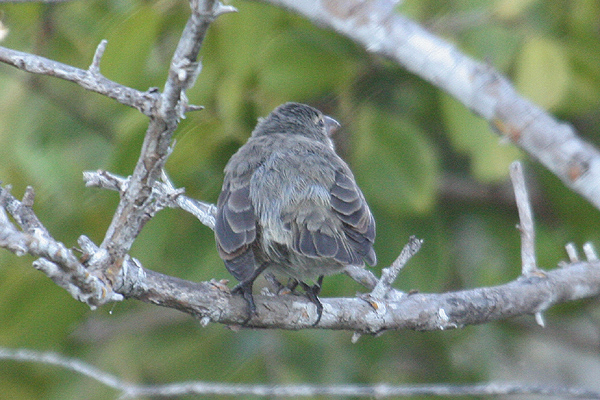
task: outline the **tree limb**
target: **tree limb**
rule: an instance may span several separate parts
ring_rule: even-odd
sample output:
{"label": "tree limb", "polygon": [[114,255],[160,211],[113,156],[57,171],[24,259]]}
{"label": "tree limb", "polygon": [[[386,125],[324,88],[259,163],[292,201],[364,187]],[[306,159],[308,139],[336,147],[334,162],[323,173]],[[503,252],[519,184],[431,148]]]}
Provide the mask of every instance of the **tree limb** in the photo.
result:
{"label": "tree limb", "polygon": [[[600,262],[596,259],[588,262],[575,261],[539,275],[524,276],[504,285],[438,294],[404,294],[366,301],[360,298],[321,298],[324,307],[322,319],[317,328],[324,329],[347,330],[364,333],[378,333],[388,330],[410,329],[415,330],[444,330],[516,316],[541,312],[556,304],[600,295]],[[119,274],[120,287],[115,287],[91,274],[86,266],[90,263],[89,257],[96,257],[101,250],[84,236],[80,237],[79,244],[84,254],[82,262],[63,244],[44,234],[21,233],[5,218],[0,218],[0,245],[18,254],[25,252],[41,258],[35,265],[76,298],[93,306],[109,301],[118,301],[123,297],[180,310],[200,319],[202,324],[214,322],[230,325],[241,325],[248,317],[247,303],[239,296],[232,296],[224,282],[213,281],[196,283],[165,275],[143,268],[139,261],[128,256],[124,257]],[[245,326],[255,328],[301,329],[312,327],[317,308],[303,296],[288,295],[278,296],[265,294],[254,296],[259,314],[250,319]],[[10,203],[13,217],[17,220],[23,219],[22,215],[31,212],[5,189],[0,187],[0,206]],[[17,251],[4,243],[3,237],[21,235]],[[28,231],[28,225],[23,225],[23,230]]]}

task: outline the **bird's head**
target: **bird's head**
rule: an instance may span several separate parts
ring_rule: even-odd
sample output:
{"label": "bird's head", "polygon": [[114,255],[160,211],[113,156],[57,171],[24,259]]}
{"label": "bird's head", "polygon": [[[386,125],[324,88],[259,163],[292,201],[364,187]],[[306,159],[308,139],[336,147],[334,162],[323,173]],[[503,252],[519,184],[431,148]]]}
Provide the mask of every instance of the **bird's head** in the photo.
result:
{"label": "bird's head", "polygon": [[341,126],[338,122],[332,118],[324,115],[318,110],[305,104],[289,102],[276,108],[265,118],[260,119],[252,135],[255,136],[260,136],[272,134],[282,134],[298,135],[310,138],[332,146],[330,136]]}

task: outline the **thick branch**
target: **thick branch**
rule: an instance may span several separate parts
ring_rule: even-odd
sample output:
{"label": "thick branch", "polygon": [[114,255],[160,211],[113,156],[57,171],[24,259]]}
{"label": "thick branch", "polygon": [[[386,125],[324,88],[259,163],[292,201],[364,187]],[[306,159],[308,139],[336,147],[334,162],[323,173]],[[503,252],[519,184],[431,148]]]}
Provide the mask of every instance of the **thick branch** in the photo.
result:
{"label": "thick branch", "polygon": [[[600,262],[596,259],[588,262],[573,262],[561,268],[528,277],[522,277],[505,285],[441,294],[413,294],[401,296],[389,296],[376,302],[355,298],[322,298],[324,310],[318,328],[357,331],[367,333],[376,333],[392,329],[435,330],[455,328],[471,324],[478,324],[519,315],[538,313],[556,304],[600,295]],[[0,213],[0,245],[19,254],[25,252],[42,258],[35,265],[47,274],[76,298],[91,305],[120,300],[121,296],[180,310],[199,318],[203,324],[214,322],[232,325],[244,323],[248,316],[247,303],[239,296],[232,296],[223,282],[190,282],[144,269],[138,261],[126,256],[116,274],[121,284],[113,293],[112,287],[94,276],[71,251],[38,228],[33,234],[21,233]],[[247,326],[257,328],[301,329],[311,327],[316,315],[316,307],[303,296],[287,295],[281,296],[255,295],[258,314],[248,321]],[[0,187],[1,208],[11,203],[11,214],[18,220],[31,211]],[[89,264],[104,251],[82,236],[78,242]],[[18,238],[17,246],[8,246],[4,238]],[[29,225],[24,225],[23,230],[28,231]]]}
{"label": "thick branch", "polygon": [[[544,311],[555,304],[597,296],[600,292],[600,262],[574,263],[545,273],[545,277],[522,277],[505,285],[438,294],[413,294],[392,300],[378,301],[376,309],[368,302],[359,298],[321,298],[324,307],[323,316],[317,328],[356,331],[367,333],[376,333],[387,330],[409,329],[422,331],[450,329]],[[145,280],[133,286],[129,293],[121,292],[125,296],[183,311],[195,316],[208,318],[212,321],[227,324],[241,324],[247,317],[247,305],[240,296],[231,296],[224,285],[216,282],[192,283],[144,269]],[[309,328],[314,321],[316,310],[313,304],[303,297],[291,295],[279,296],[254,295],[259,313],[248,322],[247,327],[291,329]],[[141,275],[131,267],[130,271],[137,276]]]}
{"label": "thick branch", "polygon": [[600,152],[591,145],[578,137],[572,126],[557,120],[542,109],[519,95],[507,79],[489,65],[476,61],[460,52],[455,46],[430,33],[416,23],[395,13],[394,8],[398,1],[388,0],[349,1],[345,0],[262,0],[269,3],[290,9],[321,25],[330,27],[365,47],[368,51],[382,55],[397,62],[412,72],[451,94],[471,110],[489,121],[492,127],[538,160],[558,177],[570,188],[581,195],[600,210]]}

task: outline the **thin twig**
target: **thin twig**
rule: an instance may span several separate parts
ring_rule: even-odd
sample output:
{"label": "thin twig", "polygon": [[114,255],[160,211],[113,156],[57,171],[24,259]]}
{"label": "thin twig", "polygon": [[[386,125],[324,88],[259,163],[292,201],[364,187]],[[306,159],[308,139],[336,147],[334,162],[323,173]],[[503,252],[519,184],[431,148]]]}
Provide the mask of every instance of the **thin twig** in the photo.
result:
{"label": "thin twig", "polygon": [[107,40],[103,39],[99,44],[96,49],[92,62],[88,70],[91,73],[96,76],[100,76],[100,62],[103,55],[106,49],[108,42]]}
{"label": "thin twig", "polygon": [[533,216],[525,182],[522,166],[520,162],[516,161],[510,165],[510,174],[514,189],[519,216],[519,228],[521,235],[522,275],[528,276],[538,272],[535,253],[535,236]]}
{"label": "thin twig", "polygon": [[[150,116],[158,98],[157,94],[154,89],[144,92],[139,91],[117,83],[106,78],[93,68],[86,70],[81,69],[42,57],[10,49],[0,46],[0,61],[13,66],[21,70],[36,74],[52,76],[76,83],[85,89],[102,94],[117,101],[122,104],[135,108],[144,114]],[[97,50],[92,66],[99,64],[99,55]],[[98,48],[100,49],[102,45],[102,41]]]}
{"label": "thin twig", "polygon": [[344,272],[351,278],[368,289],[369,290],[373,290],[377,284],[379,280],[371,271],[363,267],[357,266],[345,266]]}
{"label": "thin twig", "polygon": [[[516,202],[519,215],[519,228],[521,235],[522,275],[527,277],[534,275],[545,277],[545,275],[537,268],[537,264],[535,252],[535,234],[532,209],[527,191],[522,165],[519,161],[515,161],[510,166],[510,174],[514,189]],[[542,312],[548,307],[543,303],[534,314],[536,323],[541,327],[545,327],[545,320]]]}
{"label": "thin twig", "polygon": [[133,398],[145,396],[160,397],[178,397],[191,394],[209,396],[250,396],[273,397],[314,397],[318,396],[343,397],[385,398],[396,397],[429,396],[459,397],[464,396],[532,395],[559,396],[577,398],[600,399],[600,392],[577,387],[539,385],[511,382],[493,382],[457,385],[444,384],[418,385],[397,385],[381,384],[367,385],[355,384],[333,385],[276,385],[217,383],[198,381],[191,381],[160,385],[138,385],[126,382],[117,377],[80,360],[49,352],[40,352],[33,350],[0,348],[0,359],[58,366],[85,376],[120,392],[120,398]]}
{"label": "thin twig", "polygon": [[26,235],[16,229],[16,228],[10,221],[4,209],[0,207],[0,247],[8,250],[19,256],[21,256],[27,253],[28,243]]}
{"label": "thin twig", "polygon": [[121,193],[125,191],[128,185],[129,179],[111,173],[107,171],[101,170],[95,171],[83,171],[83,177],[86,187],[96,187],[116,191]]}
{"label": "thin twig", "polygon": [[569,258],[570,262],[578,262],[580,261],[577,249],[575,245],[575,244],[570,242],[565,245],[565,249]]}
{"label": "thin twig", "polygon": [[129,393],[124,393],[124,397],[153,396],[167,396],[171,397],[193,394],[199,394],[221,396],[299,397],[348,397],[381,398],[427,396],[442,396],[446,397],[538,394],[549,396],[567,396],[573,398],[599,399],[600,392],[574,387],[557,387],[519,383],[494,382],[481,384],[468,385],[434,384],[430,385],[400,386],[386,384],[366,385],[354,385],[350,384],[325,386],[308,384],[300,385],[263,385],[241,384],[218,384],[207,382],[185,382],[171,385],[140,387],[138,392],[133,390]]}
{"label": "thin twig", "polygon": [[[203,224],[211,229],[214,229],[216,210],[216,206],[212,204],[199,201],[184,195],[182,189],[177,189],[169,179],[167,175],[163,172],[162,181],[156,181],[153,188],[155,198],[157,203],[166,207],[173,208],[180,208],[190,213],[194,216]],[[124,191],[128,184],[128,179],[119,176],[103,170],[95,171],[84,171],[83,175],[86,187],[95,187],[122,192]]]}
{"label": "thin twig", "polygon": [[585,254],[588,261],[593,262],[598,261],[598,256],[592,243],[588,242],[587,242],[583,245],[583,249]]}
{"label": "thin twig", "polygon": [[53,352],[43,352],[27,349],[12,349],[0,347],[0,359],[24,362],[31,362],[41,364],[57,366],[70,370],[93,379],[109,387],[123,391],[126,391],[126,385],[118,378],[78,359],[68,358]]}
{"label": "thin twig", "polygon": [[375,300],[383,300],[392,288],[392,286],[401,270],[412,257],[420,250],[423,240],[419,239],[414,236],[411,236],[408,243],[404,247],[400,254],[389,268],[383,268],[380,280],[370,294],[371,298]]}

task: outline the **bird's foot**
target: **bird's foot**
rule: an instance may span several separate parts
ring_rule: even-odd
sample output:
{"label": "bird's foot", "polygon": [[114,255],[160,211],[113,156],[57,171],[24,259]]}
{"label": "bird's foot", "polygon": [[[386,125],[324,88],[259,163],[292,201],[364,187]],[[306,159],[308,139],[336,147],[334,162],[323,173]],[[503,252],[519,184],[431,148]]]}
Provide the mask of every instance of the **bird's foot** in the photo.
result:
{"label": "bird's foot", "polygon": [[242,324],[243,325],[247,324],[252,317],[258,315],[256,307],[252,293],[252,288],[253,282],[241,282],[231,290],[231,294],[241,294],[245,301],[247,302],[249,309],[248,317],[244,321]]}
{"label": "bird's foot", "polygon": [[318,297],[320,293],[322,285],[323,277],[321,275],[318,279],[316,284],[311,286],[303,282],[297,282],[301,285],[305,292],[307,298],[316,306],[317,310],[317,317],[316,321],[311,326],[316,326],[320,322],[322,315],[323,310],[323,306]]}

